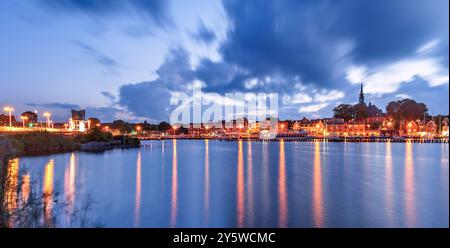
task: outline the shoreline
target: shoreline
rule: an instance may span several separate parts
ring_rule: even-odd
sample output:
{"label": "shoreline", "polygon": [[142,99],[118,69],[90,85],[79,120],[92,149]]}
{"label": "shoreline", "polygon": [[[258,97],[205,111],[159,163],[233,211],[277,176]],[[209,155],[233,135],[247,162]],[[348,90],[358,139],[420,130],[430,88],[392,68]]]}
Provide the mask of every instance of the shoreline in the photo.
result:
{"label": "shoreline", "polygon": [[[211,140],[227,142],[247,141],[256,142],[309,142],[307,143],[320,142],[349,143],[424,143],[422,144],[433,143],[435,144],[440,143],[444,144],[449,142],[449,138],[435,138],[431,139],[417,138],[362,138],[358,137],[342,138],[307,137],[282,137],[270,139],[250,138],[230,138],[200,137],[175,137],[153,138],[144,138],[140,137],[138,141],[152,141],[177,140]],[[15,157],[22,157],[39,156],[64,153],[73,152],[85,152],[98,153],[117,148],[123,149],[132,148],[137,148],[141,146],[141,144],[125,144],[119,141],[112,141],[108,142],[92,142],[81,144],[77,144],[71,147],[57,146],[51,149],[44,149],[20,150],[12,144],[7,142],[0,143],[0,167],[8,160]]]}

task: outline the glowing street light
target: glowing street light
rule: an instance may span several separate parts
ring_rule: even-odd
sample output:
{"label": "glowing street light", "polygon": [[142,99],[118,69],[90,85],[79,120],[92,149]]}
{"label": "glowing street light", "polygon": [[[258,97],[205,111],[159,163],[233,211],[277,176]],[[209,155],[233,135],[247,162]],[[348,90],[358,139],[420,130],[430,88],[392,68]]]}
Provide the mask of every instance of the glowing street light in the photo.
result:
{"label": "glowing street light", "polygon": [[173,131],[173,134],[174,136],[177,128],[174,124],[172,127]]}
{"label": "glowing street light", "polygon": [[7,106],[5,108],[4,106],[4,111],[8,113],[9,117],[9,125],[11,128],[12,124],[12,115],[11,115],[14,110],[14,108]]}
{"label": "glowing street light", "polygon": [[51,113],[49,112],[45,112],[43,115],[47,118],[46,127],[49,128],[50,120]]}
{"label": "glowing street light", "polygon": [[23,126],[24,129],[25,127],[25,121],[29,119],[28,118],[27,116],[22,116],[19,118],[21,118]]}

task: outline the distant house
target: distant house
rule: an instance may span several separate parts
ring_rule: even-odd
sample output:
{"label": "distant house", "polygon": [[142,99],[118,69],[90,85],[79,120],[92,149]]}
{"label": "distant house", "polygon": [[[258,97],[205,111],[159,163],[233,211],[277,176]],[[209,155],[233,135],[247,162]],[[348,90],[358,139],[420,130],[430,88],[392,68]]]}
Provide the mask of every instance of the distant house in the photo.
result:
{"label": "distant house", "polygon": [[[0,125],[9,125],[10,121],[9,119],[9,115],[1,114],[0,115]],[[11,117],[11,122],[14,124],[16,121],[15,117],[13,114]]]}
{"label": "distant house", "polygon": [[435,124],[433,120],[429,121],[428,121],[426,125],[425,123],[425,132],[427,132],[429,134],[435,134],[437,129],[437,127],[436,122]]}
{"label": "distant house", "polygon": [[414,121],[409,121],[405,126],[405,133],[409,136],[417,136],[419,131],[420,131],[420,127],[418,123]]}
{"label": "distant house", "polygon": [[313,136],[319,136],[323,135],[325,130],[325,126],[322,120],[314,120],[306,121],[306,119],[303,119],[301,122],[300,126],[301,130],[305,131],[308,135]]}
{"label": "distant house", "polygon": [[86,131],[86,125],[85,114],[85,110],[71,110],[71,114],[72,116],[69,122],[69,129],[73,131],[77,131],[84,132]]}
{"label": "distant house", "polygon": [[448,118],[446,118],[442,121],[442,125],[441,130],[442,128],[441,134],[444,136],[449,136],[449,122]]}

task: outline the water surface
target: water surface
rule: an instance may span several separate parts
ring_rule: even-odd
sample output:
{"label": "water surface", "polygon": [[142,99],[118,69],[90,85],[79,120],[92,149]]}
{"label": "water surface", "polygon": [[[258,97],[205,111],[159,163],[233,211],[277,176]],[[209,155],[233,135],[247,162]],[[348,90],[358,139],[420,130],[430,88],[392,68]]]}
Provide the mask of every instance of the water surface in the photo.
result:
{"label": "water surface", "polygon": [[[17,165],[7,169],[23,190],[9,193],[7,197],[26,197],[30,190],[42,192],[60,192],[57,199],[47,199],[46,216],[57,215],[57,226],[70,226],[70,211],[85,206],[89,195],[93,201],[88,219],[99,220],[105,227],[449,227],[449,157],[448,144],[372,143],[225,142],[209,140],[179,140],[175,141],[146,141],[139,149],[115,149],[100,153],[86,153],[80,152],[16,159]],[[67,201],[68,210],[60,211],[51,208],[63,200]]]}

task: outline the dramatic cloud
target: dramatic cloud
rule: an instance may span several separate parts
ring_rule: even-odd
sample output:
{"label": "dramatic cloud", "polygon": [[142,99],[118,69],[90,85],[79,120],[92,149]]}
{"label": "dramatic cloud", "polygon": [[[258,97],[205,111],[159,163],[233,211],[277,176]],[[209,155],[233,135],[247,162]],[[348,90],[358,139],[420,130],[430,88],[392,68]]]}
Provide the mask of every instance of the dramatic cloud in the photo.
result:
{"label": "dramatic cloud", "polygon": [[89,56],[93,57],[96,61],[96,62],[105,67],[108,71],[113,73],[117,73],[116,69],[120,67],[122,67],[119,62],[106,55],[89,45],[85,43],[81,42],[75,42],[76,45],[86,52]]}
{"label": "dramatic cloud", "polygon": [[367,93],[376,93],[380,94],[385,93],[391,93],[397,91],[401,83],[406,83],[411,81],[416,77],[420,77],[423,79],[427,80],[430,86],[437,86],[443,84],[448,83],[448,71],[442,67],[439,60],[432,58],[421,58],[417,59],[412,59],[404,60],[385,65],[378,68],[374,68],[372,73],[368,72],[368,69],[364,67],[353,67],[349,69],[347,79],[352,83],[360,83],[363,78]]}
{"label": "dramatic cloud", "polygon": [[118,17],[130,17],[130,15],[138,15],[143,18],[146,18],[161,26],[165,26],[171,24],[169,6],[170,2],[166,0],[87,0],[42,0],[41,3],[50,8],[76,14],[77,13],[83,13],[93,18],[106,17],[111,16]]}
{"label": "dramatic cloud", "polygon": [[[113,26],[133,37],[152,34],[144,45],[135,39],[122,38],[123,33],[110,35],[120,41],[121,53],[130,53],[126,60],[127,68],[130,61],[135,62],[130,69],[118,75],[118,70],[123,67],[114,55],[108,54],[100,42],[90,43],[76,42],[78,50],[83,51],[108,70],[120,85],[119,93],[116,97],[100,88],[95,89],[111,101],[110,109],[101,109],[105,113],[114,113],[114,117],[147,118],[154,120],[167,120],[171,109],[169,102],[171,94],[175,92],[187,92],[194,82],[201,82],[203,92],[224,94],[230,92],[257,93],[280,93],[280,118],[298,118],[300,113],[308,117],[331,116],[331,110],[337,103],[355,103],[358,99],[359,83],[363,82],[367,100],[373,101],[382,109],[388,101],[408,96],[426,102],[432,109],[448,111],[439,101],[448,102],[448,46],[448,0],[435,0],[431,3],[427,0],[342,0],[338,1],[326,0],[226,0],[222,1],[223,13],[197,13],[200,22],[186,19],[181,28],[172,24],[172,14],[178,14],[184,22],[185,15],[179,12],[181,8],[171,8],[170,1],[143,0],[42,0],[49,13],[60,13],[73,15],[80,19],[84,16],[103,26]],[[157,78],[146,80],[148,73],[144,68],[149,60]],[[216,19],[211,19],[209,15],[221,18],[223,14],[224,29],[217,28]],[[160,36],[154,27],[162,27],[167,32]],[[197,52],[202,49],[206,50],[202,58]],[[121,107],[129,111],[129,116],[124,115]],[[167,53],[167,57],[161,61],[162,53]],[[143,51],[148,47],[151,53]],[[82,36],[83,41],[90,40]]]}
{"label": "dramatic cloud", "polygon": [[[230,0],[223,3],[230,22],[230,28],[226,42],[221,46],[225,61],[239,65],[254,74],[260,75],[280,71],[287,75],[300,75],[304,82],[312,82],[316,85],[327,88],[335,88],[345,82],[346,70],[350,65],[380,66],[410,57],[419,47],[427,42],[437,39],[441,40],[435,54],[447,55],[448,47],[448,1],[437,1],[432,4],[428,1],[416,0],[412,2],[403,0],[393,2],[384,0],[378,1],[363,0],[359,1],[263,1],[240,1]],[[444,68],[448,63],[448,58],[442,62]],[[353,80],[362,80],[356,74]],[[437,44],[430,43],[429,47]]]}
{"label": "dramatic cloud", "polygon": [[171,51],[164,62],[157,71],[158,78],[152,81],[142,82],[134,84],[125,85],[120,88],[119,99],[118,103],[128,109],[134,116],[145,117],[155,120],[168,120],[170,107],[170,100],[171,92],[189,90],[189,87],[195,78],[195,73],[190,67],[189,60],[189,56],[185,50],[179,49]]}
{"label": "dramatic cloud", "polygon": [[104,91],[100,93],[102,94],[102,95],[108,99],[111,103],[115,103],[116,99],[116,96],[115,96],[109,92]]}
{"label": "dramatic cloud", "polygon": [[54,109],[62,109],[66,110],[73,109],[79,109],[80,107],[79,105],[66,103],[45,103],[43,104],[29,103],[24,104],[31,107],[40,107]]}
{"label": "dramatic cloud", "polygon": [[204,43],[209,44],[214,41],[217,37],[214,31],[210,29],[201,21],[196,32],[196,33],[193,34],[193,37],[199,41]]}
{"label": "dramatic cloud", "polygon": [[322,103],[318,104],[309,105],[301,107],[300,106],[299,112],[302,113],[316,112],[328,106],[330,104],[326,103]]}

